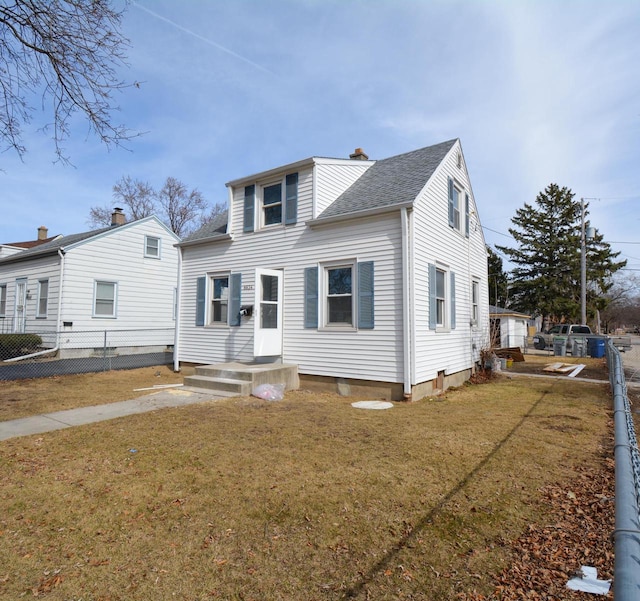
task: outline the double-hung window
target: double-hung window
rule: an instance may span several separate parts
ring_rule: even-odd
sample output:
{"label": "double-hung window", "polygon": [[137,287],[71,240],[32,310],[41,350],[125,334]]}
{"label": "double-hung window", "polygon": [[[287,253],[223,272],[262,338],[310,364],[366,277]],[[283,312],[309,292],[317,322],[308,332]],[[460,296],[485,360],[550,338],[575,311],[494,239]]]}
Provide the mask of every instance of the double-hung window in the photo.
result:
{"label": "double-hung window", "polygon": [[471,306],[472,310],[471,319],[473,325],[477,325],[479,322],[479,286],[480,288],[479,281],[473,279],[472,283],[471,296]]}
{"label": "double-hung window", "polygon": [[444,270],[436,268],[436,327],[444,327],[446,324],[446,273]]}
{"label": "double-hung window", "polygon": [[148,236],[145,236],[145,247],[144,256],[148,258],[153,258],[160,259],[161,242],[160,238]]}
{"label": "double-hung window", "polygon": [[282,223],[283,193],[283,186],[281,181],[273,184],[263,186],[262,191],[262,222],[263,226],[267,226]]}
{"label": "double-hung window", "polygon": [[112,318],[116,317],[117,291],[117,283],[108,281],[96,281],[94,289],[94,317],[108,318]]}
{"label": "double-hung window", "polygon": [[444,266],[429,263],[428,270],[429,312],[429,329],[434,330],[446,330],[455,329],[456,325],[456,296],[455,273]]}
{"label": "double-hung window", "polygon": [[353,325],[354,304],[353,291],[353,264],[345,265],[333,266],[325,268],[326,284],[326,296],[325,325]]}
{"label": "double-hung window", "polygon": [[48,310],[48,303],[49,281],[48,279],[44,279],[38,281],[38,290],[37,311],[36,318],[46,318]]}
{"label": "double-hung window", "polygon": [[253,232],[254,230],[279,225],[293,225],[297,223],[298,189],[298,173],[290,173],[278,179],[259,184],[252,184],[244,187],[243,202],[243,232]]}
{"label": "double-hung window", "polygon": [[6,314],[6,307],[7,289],[7,285],[3,283],[0,287],[0,317],[4,317]]}
{"label": "double-hung window", "polygon": [[374,309],[374,262],[349,260],[304,268],[304,328],[356,328],[360,330],[375,329]]}
{"label": "double-hung window", "polygon": [[210,294],[211,302],[209,323],[227,325],[228,321],[229,287],[229,275],[217,275],[210,277]]}
{"label": "double-hung window", "polygon": [[469,195],[458,182],[453,180],[452,178],[448,178],[448,219],[450,227],[462,233],[469,238],[470,218],[470,200]]}

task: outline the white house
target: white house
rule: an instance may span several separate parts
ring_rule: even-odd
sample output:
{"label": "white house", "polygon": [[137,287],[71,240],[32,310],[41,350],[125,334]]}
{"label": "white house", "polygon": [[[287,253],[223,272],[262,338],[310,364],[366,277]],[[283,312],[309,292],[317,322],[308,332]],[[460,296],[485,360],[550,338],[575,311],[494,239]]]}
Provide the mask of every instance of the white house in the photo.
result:
{"label": "white house", "polygon": [[468,378],[479,359],[480,350],[489,345],[489,325],[486,247],[460,143],[457,139],[382,160],[369,160],[360,148],[346,160],[314,157],[228,182],[228,212],[180,244],[181,260],[175,363],[214,364],[222,361],[296,363],[303,386],[375,387],[376,393],[395,399],[420,397]]}
{"label": "white house", "polygon": [[119,339],[108,346],[128,347],[130,352],[142,352],[172,345],[174,338],[178,252],[175,245],[180,239],[153,215],[127,224],[119,208],[112,216],[112,226],[78,234],[60,236],[31,248],[24,249],[0,259],[0,332],[24,332],[40,334],[44,347],[58,349],[61,357],[84,356],[103,345],[105,331],[122,333]]}

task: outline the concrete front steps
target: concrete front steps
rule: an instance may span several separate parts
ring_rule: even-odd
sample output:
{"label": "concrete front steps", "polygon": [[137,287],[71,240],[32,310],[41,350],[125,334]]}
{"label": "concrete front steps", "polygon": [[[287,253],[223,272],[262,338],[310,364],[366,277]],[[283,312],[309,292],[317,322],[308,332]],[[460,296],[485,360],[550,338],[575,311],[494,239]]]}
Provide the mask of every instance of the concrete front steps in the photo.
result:
{"label": "concrete front steps", "polygon": [[222,396],[248,396],[256,386],[263,384],[285,384],[285,390],[299,389],[299,379],[297,371],[297,365],[289,364],[266,364],[231,362],[211,365],[199,366],[195,368],[195,375],[184,377],[184,386],[218,393]]}

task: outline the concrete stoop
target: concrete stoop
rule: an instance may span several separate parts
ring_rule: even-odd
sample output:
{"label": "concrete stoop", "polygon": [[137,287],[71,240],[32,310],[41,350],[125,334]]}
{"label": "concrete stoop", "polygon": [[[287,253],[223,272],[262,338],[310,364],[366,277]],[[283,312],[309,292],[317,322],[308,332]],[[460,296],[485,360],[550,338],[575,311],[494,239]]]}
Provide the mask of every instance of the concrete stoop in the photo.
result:
{"label": "concrete stoop", "polygon": [[235,395],[242,396],[248,396],[256,386],[263,384],[285,384],[285,390],[291,390],[299,388],[299,379],[296,365],[290,364],[260,364],[232,362],[211,365],[199,366],[195,368],[195,375],[184,377],[184,386],[218,392],[225,396]]}

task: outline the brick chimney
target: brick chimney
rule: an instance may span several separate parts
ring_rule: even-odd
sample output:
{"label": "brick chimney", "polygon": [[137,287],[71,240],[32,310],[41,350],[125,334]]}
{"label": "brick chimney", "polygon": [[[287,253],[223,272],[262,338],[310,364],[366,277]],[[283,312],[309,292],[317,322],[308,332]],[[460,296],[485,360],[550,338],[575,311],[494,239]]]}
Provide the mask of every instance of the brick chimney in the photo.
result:
{"label": "brick chimney", "polygon": [[48,235],[48,228],[44,226],[40,226],[38,229],[38,235],[37,240],[41,241],[47,239]]}
{"label": "brick chimney", "polygon": [[361,148],[356,148],[354,152],[355,153],[349,154],[349,158],[353,160],[368,160],[368,155],[364,153],[363,149]]}
{"label": "brick chimney", "polygon": [[118,226],[125,224],[126,220],[125,215],[122,209],[123,208],[115,207],[113,212],[111,216],[111,227]]}

